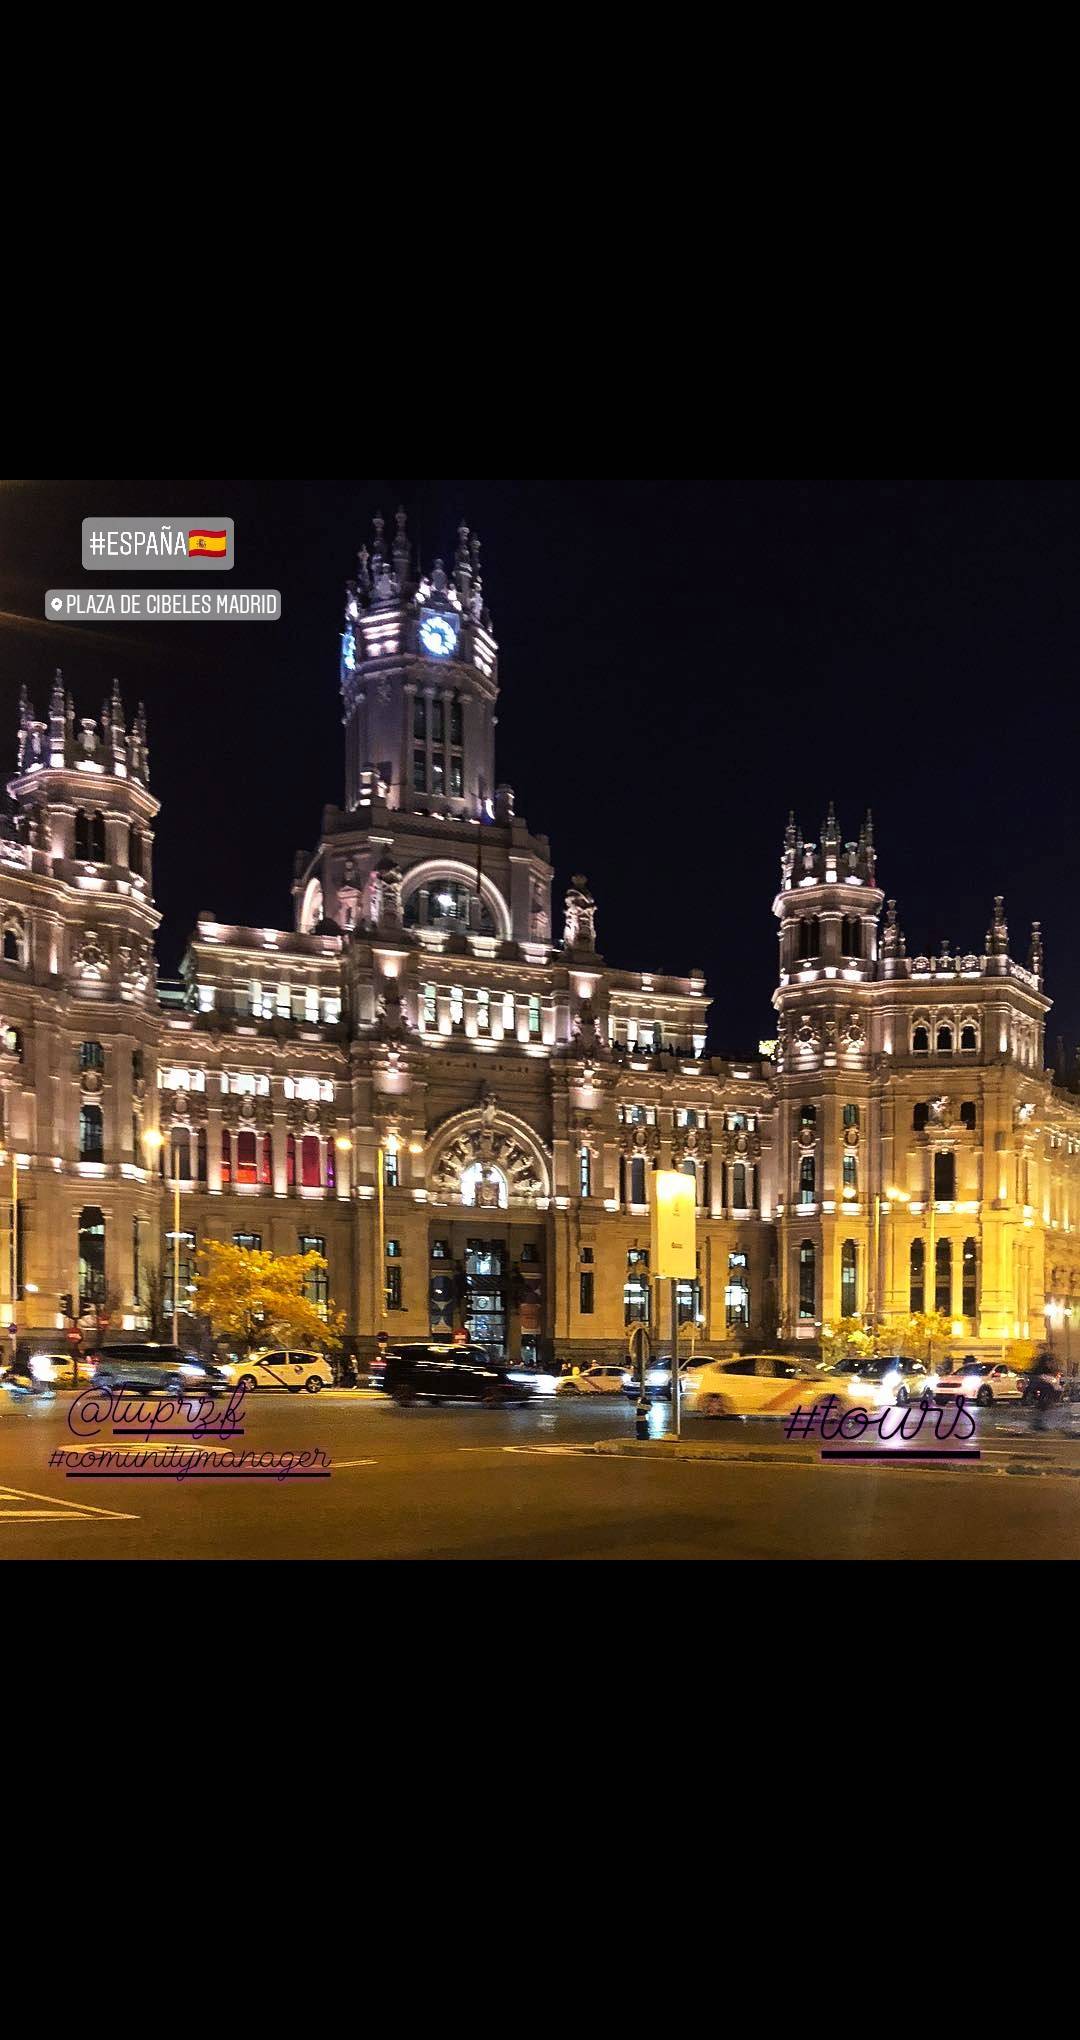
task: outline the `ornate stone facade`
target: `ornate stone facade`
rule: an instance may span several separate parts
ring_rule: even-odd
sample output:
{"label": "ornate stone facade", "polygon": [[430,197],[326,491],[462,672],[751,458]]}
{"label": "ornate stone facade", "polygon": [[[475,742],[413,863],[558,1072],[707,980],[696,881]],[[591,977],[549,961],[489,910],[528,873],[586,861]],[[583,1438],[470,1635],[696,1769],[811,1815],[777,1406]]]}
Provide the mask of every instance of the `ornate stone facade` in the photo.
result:
{"label": "ornate stone facade", "polygon": [[[64,1291],[140,1323],[147,1270],[158,1263],[171,1199],[147,1136],[164,1135],[166,1175],[181,1177],[185,1276],[199,1240],[237,1237],[283,1253],[324,1242],[331,1294],[360,1340],[467,1329],[513,1357],[618,1356],[632,1319],[648,1311],[649,1179],[655,1166],[683,1168],[697,1181],[699,1278],[679,1289],[687,1342],[715,1351],[781,1334],[811,1340],[845,1311],[897,1320],[939,1295],[967,1348],[1042,1333],[1046,1319],[1080,1307],[1080,1105],[1043,1070],[1043,946],[1036,926],[1027,968],[1011,960],[1003,902],[996,899],[984,949],[909,956],[895,906],[878,888],[872,824],[845,843],[831,808],[816,843],[790,822],[782,850],[777,1041],[761,1061],[727,1062],[704,1055],[708,997],[700,971],[673,977],[608,965],[599,948],[602,906],[575,875],[553,932],[552,856],[495,773],[498,652],[474,534],[460,530],[453,567],[416,568],[402,512],[389,545],[381,519],[347,589],[339,675],[345,722],[345,806],[326,809],[318,847],[297,859],[292,929],[249,929],[200,911],[176,986],[157,985],[151,864],[155,820],[144,717],[129,728],[116,690],[97,721],[79,720],[58,675],[44,722],[24,698],[7,817],[0,821],[0,1138],[19,1169],[19,1324],[53,1327]],[[1,1255],[0,1286],[11,1314],[10,1258]]]}

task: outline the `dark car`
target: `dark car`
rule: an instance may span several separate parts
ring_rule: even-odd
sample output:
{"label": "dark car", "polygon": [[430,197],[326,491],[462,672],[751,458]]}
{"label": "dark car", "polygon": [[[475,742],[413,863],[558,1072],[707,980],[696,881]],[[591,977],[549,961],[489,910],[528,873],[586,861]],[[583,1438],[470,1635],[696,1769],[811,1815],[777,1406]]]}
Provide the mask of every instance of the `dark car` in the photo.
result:
{"label": "dark car", "polygon": [[527,1385],[512,1379],[505,1365],[494,1361],[483,1348],[473,1345],[450,1346],[445,1344],[427,1343],[403,1345],[387,1352],[385,1371],[375,1380],[396,1403],[403,1406],[422,1399],[437,1403],[454,1400],[474,1400],[489,1408],[530,1401],[532,1391]]}
{"label": "dark car", "polygon": [[114,1393],[130,1390],[173,1396],[230,1392],[230,1383],[220,1369],[176,1345],[145,1342],[108,1342],[91,1355],[87,1369],[95,1387],[103,1387]]}
{"label": "dark car", "polygon": [[1060,1403],[1066,1399],[1068,1392],[1067,1376],[1048,1356],[1038,1356],[1031,1368],[1023,1377],[1022,1402],[1046,1405]]}

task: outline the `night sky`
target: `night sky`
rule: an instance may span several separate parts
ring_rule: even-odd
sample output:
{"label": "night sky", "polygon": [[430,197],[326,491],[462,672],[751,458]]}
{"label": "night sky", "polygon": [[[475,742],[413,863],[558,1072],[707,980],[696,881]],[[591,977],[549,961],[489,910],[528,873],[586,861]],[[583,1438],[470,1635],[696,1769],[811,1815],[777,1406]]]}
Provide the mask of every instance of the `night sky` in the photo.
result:
{"label": "night sky", "polygon": [[[257,926],[290,926],[293,853],[316,845],[323,805],[343,800],[343,736],[336,680],[344,585],[374,513],[405,506],[426,569],[437,553],[451,561],[459,521],[478,531],[501,661],[498,775],[516,788],[518,813],[551,838],[556,870],[556,928],[569,875],[584,871],[597,898],[600,946],[609,963],[681,972],[703,965],[714,1000],[711,1050],[746,1057],[773,1028],[775,925],[770,912],[788,808],[814,838],[831,797],[846,838],[873,807],[881,884],[897,901],[911,956],[950,943],[981,952],[994,892],[1004,892],[1014,955],[1026,963],[1031,918],[1042,918],[1053,1011],[1047,1041],[1080,1034],[1080,966],[1071,909],[1080,873],[1067,764],[1080,729],[1076,676],[1080,668],[1080,487],[1073,482],[341,481],[151,481],[0,482],[0,754],[14,766],[19,686],[25,680],[41,717],[57,663],[82,715],[96,714],[115,673],[130,714],[140,696],[147,704],[153,792],[163,804],[155,858],[162,975],[173,976],[197,911]],[[195,575],[82,575],[79,522],[88,514],[236,518],[238,567],[205,584],[281,588],[282,623],[55,627],[42,616],[47,586],[200,586]]]}

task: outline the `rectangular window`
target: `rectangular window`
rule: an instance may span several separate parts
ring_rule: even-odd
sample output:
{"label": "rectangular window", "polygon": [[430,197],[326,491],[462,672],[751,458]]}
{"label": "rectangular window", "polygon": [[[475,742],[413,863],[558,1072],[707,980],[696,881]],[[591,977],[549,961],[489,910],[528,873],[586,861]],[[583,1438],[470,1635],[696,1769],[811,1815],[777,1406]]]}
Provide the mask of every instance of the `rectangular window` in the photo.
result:
{"label": "rectangular window", "polygon": [[413,736],[415,741],[421,744],[426,742],[426,719],[427,703],[424,697],[418,695],[414,701],[413,724]]}
{"label": "rectangular window", "polygon": [[403,1308],[402,1269],[397,1265],[388,1265],[385,1272],[386,1311],[399,1311]]}
{"label": "rectangular window", "polygon": [[963,1277],[962,1314],[968,1318],[975,1318],[977,1314],[977,1244],[975,1238],[969,1238],[964,1241],[963,1252]]}
{"label": "rectangular window", "polygon": [[416,749],[413,760],[413,790],[417,792],[423,792],[427,790],[427,762],[426,751]]}
{"label": "rectangular window", "polygon": [[925,1244],[920,1240],[916,1240],[911,1243],[910,1252],[909,1307],[913,1315],[922,1315],[925,1308]]}
{"label": "rectangular window", "polygon": [[452,987],[450,993],[449,1009],[452,1026],[462,1026],[464,1019],[464,995],[462,989],[458,987]]}
{"label": "rectangular window", "polygon": [[530,1038],[539,1039],[541,1034],[542,1026],[541,999],[533,994],[529,997],[528,1008],[528,1029]]}
{"label": "rectangular window", "polygon": [[935,1310],[946,1315],[951,1315],[952,1242],[946,1239],[937,1241],[935,1251]]}
{"label": "rectangular window", "polygon": [[490,1030],[490,996],[488,992],[482,990],[477,993],[477,1026],[478,1032],[487,1034]]}
{"label": "rectangular window", "polygon": [[306,1022],[313,1024],[318,1024],[319,1016],[319,996],[317,988],[307,988],[305,992],[305,1008],[304,1017]]}
{"label": "rectangular window", "polygon": [[579,1276],[579,1311],[581,1315],[594,1315],[594,1275],[591,1270],[587,1271],[582,1270]]}
{"label": "rectangular window", "polygon": [[[325,1319],[329,1304],[329,1286],[328,1269],[310,1271],[305,1281],[305,1295]],[[299,1240],[299,1251],[301,1255],[313,1253],[326,1258],[326,1239],[320,1236],[300,1235]]]}
{"label": "rectangular window", "polygon": [[435,794],[442,794],[445,789],[445,771],[443,763],[433,757],[431,771],[431,791]]}
{"label": "rectangular window", "polygon": [[461,760],[456,758],[451,761],[450,776],[450,791],[452,796],[459,797],[463,794],[463,769]]}
{"label": "rectangular window", "polygon": [[512,1036],[515,1024],[514,996],[508,993],[503,997],[503,1025],[505,1034]]}
{"label": "rectangular window", "polygon": [[398,1155],[396,1151],[384,1150],[384,1187],[388,1189],[397,1189],[399,1185],[399,1166]]}
{"label": "rectangular window", "polygon": [[841,1315],[845,1318],[854,1317],[857,1309],[857,1253],[856,1242],[846,1240],[842,1249],[841,1280]]}
{"label": "rectangular window", "polygon": [[586,1147],[581,1147],[579,1161],[579,1190],[582,1198],[590,1198],[592,1194],[591,1179],[591,1168],[592,1160],[590,1150]]}
{"label": "rectangular window", "polygon": [[451,705],[450,730],[450,740],[453,747],[461,748],[463,741],[463,720],[462,705],[460,701],[454,701]]}
{"label": "rectangular window", "polygon": [[423,1010],[422,1023],[425,1028],[434,1028],[437,1024],[437,987],[432,984],[426,984],[423,989]]}
{"label": "rectangular window", "polygon": [[431,1250],[431,1259],[436,1260],[447,1260],[451,1258],[449,1241],[444,1240],[437,1240],[432,1243]]}
{"label": "rectangular window", "polygon": [[857,1158],[852,1152],[845,1152],[843,1159],[843,1191],[852,1201],[857,1193]]}
{"label": "rectangular window", "polygon": [[955,1200],[956,1190],[956,1160],[954,1152],[938,1151],[934,1153],[933,1186],[934,1202],[950,1202]]}
{"label": "rectangular window", "polygon": [[248,1232],[238,1232],[233,1234],[233,1244],[240,1249],[252,1252],[262,1252],[262,1236]]}

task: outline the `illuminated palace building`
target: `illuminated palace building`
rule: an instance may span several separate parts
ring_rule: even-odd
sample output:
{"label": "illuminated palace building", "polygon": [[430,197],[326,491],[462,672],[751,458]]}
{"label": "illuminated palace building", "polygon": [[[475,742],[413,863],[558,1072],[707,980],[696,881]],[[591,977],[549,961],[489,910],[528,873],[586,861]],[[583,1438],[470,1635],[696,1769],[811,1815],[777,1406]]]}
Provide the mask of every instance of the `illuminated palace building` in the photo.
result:
{"label": "illuminated palace building", "polygon": [[1025,968],[1012,959],[1000,900],[982,952],[911,956],[878,883],[870,825],[845,844],[831,812],[815,844],[789,826],[782,855],[776,1039],[761,1062],[707,1060],[705,980],[610,967],[597,950],[596,906],[583,876],[573,880],[553,926],[551,854],[495,775],[498,650],[481,583],[478,542],[462,529],[452,571],[417,572],[401,512],[390,540],[380,519],[348,590],[340,669],[345,735],[345,803],[326,810],[319,847],[298,860],[291,930],[248,928],[201,913],[174,988],[157,983],[152,868],[156,817],[143,712],[129,724],[116,689],[97,720],[80,718],[58,675],[43,720],[24,696],[7,812],[0,820],[0,1170],[8,1227],[0,1258],[0,1311],[26,1329],[56,1328],[63,1294],[127,1327],[144,1324],[171,1219],[174,1178],[181,1196],[181,1308],[188,1308],[197,1246],[206,1237],[327,1256],[315,1300],[334,1300],[361,1341],[467,1332],[513,1358],[616,1357],[629,1324],[650,1316],[648,1185],[657,1164],[688,1172],[698,1186],[698,1280],[679,1285],[679,1318],[701,1349],[781,1335],[812,1340],[842,1316],[896,1321],[940,1308],[969,1347],[1040,1335],[1080,1298],[1080,1103],[1043,1071],[1045,997],[1038,930]]}

